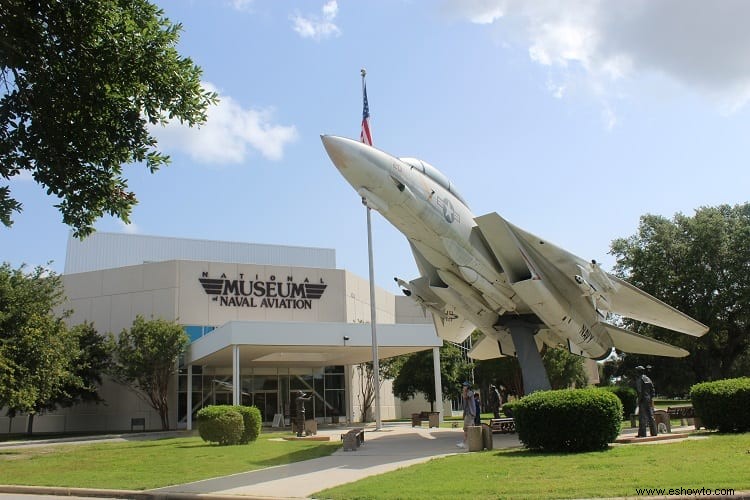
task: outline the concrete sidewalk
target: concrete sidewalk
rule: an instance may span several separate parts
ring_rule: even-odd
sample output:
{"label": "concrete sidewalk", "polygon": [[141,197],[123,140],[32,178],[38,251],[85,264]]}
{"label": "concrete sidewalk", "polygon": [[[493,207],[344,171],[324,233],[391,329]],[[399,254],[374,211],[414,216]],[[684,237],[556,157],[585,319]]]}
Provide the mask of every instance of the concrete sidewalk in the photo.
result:
{"label": "concrete sidewalk", "polygon": [[[232,495],[268,498],[309,498],[314,492],[426,461],[437,457],[466,452],[455,445],[464,437],[461,429],[432,428],[412,428],[409,423],[385,424],[379,432],[372,427],[366,427],[364,444],[355,451],[338,450],[330,456],[271,468],[169,487],[149,491],[153,493],[213,495]],[[516,434],[495,434],[493,441],[494,448],[521,446]],[[320,430],[319,435],[329,435],[337,441],[344,429]]]}

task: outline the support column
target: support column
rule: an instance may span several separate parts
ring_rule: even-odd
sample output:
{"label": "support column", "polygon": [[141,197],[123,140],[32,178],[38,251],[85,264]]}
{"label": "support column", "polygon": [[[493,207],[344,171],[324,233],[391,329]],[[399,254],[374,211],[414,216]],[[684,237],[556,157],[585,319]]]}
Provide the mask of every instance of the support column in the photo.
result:
{"label": "support column", "polygon": [[440,354],[439,347],[433,347],[433,358],[434,380],[435,386],[436,410],[440,412],[439,417],[441,424],[444,420],[444,408],[442,390],[442,383],[440,365]]}
{"label": "support column", "polygon": [[233,384],[232,382],[233,390],[233,405],[237,406],[241,404],[241,394],[240,390],[241,386],[240,375],[240,345],[232,345],[232,357],[233,361],[232,376]]}
{"label": "support column", "polygon": [[186,419],[186,430],[192,430],[192,408],[193,404],[192,399],[192,364],[188,364],[187,369],[187,387],[186,404],[187,408]]}
{"label": "support column", "polygon": [[534,338],[534,334],[537,327],[522,321],[517,320],[508,323],[505,325],[509,330],[516,349],[516,353],[522,372],[524,387],[524,393],[527,395],[540,390],[550,390],[551,386],[544,366]]}

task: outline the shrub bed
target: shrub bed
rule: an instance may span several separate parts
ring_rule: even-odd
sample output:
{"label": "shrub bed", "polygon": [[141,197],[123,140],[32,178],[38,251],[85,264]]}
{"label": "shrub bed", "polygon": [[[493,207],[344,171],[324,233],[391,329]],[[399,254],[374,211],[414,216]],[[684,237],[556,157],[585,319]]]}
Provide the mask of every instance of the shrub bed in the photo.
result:
{"label": "shrub bed", "polygon": [[217,406],[207,406],[198,411],[197,415],[197,419],[199,434],[204,441],[217,443],[220,445],[230,445],[239,444],[243,438],[244,429],[243,416],[234,406],[219,405]]}
{"label": "shrub bed", "polygon": [[620,400],[623,406],[623,413],[622,418],[627,421],[635,411],[637,404],[637,391],[631,387],[625,386],[607,386],[602,388],[609,391],[610,391],[616,395]]}
{"label": "shrub bed", "polygon": [[747,432],[750,428],[750,378],[745,377],[695,384],[691,389],[691,398],[695,414],[700,417],[703,425],[708,429],[717,429],[721,432]]}
{"label": "shrub bed", "polygon": [[527,448],[548,451],[588,451],[604,449],[617,438],[621,425],[623,409],[620,399],[611,391],[595,388],[589,389],[573,389],[537,392],[523,398],[513,406],[513,411],[516,429],[520,440]]}

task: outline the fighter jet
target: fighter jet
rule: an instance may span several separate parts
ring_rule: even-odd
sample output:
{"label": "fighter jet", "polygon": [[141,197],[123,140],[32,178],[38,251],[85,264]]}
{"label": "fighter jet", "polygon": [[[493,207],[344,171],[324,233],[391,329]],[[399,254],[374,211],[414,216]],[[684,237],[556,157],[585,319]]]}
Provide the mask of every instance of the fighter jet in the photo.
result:
{"label": "fighter jet", "polygon": [[367,205],[381,214],[407,238],[421,276],[409,282],[395,278],[404,292],[432,314],[438,335],[448,341],[461,342],[477,328],[482,334],[469,353],[470,357],[481,360],[505,356],[517,356],[521,365],[525,393],[551,388],[538,350],[544,345],[567,348],[571,353],[598,360],[608,357],[614,347],[622,352],[677,357],[689,355],[686,350],[624,329],[608,321],[613,315],[630,318],[697,337],[709,331],[706,326],[632,285],[604,271],[594,260],[586,261],[511,223],[495,212],[476,217],[448,178],[427,162],[409,157],[398,158],[369,145],[343,137],[323,135],[321,139],[332,162]]}

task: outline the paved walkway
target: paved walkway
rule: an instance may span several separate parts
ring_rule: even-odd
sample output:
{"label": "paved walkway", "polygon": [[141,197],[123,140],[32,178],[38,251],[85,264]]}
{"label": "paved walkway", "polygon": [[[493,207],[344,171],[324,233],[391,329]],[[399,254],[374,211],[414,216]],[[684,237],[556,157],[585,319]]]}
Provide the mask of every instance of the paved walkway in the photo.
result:
{"label": "paved walkway", "polygon": [[[432,428],[413,428],[408,424],[384,424],[380,432],[371,427],[366,428],[364,444],[355,451],[338,450],[330,456],[261,470],[154,490],[158,492],[198,494],[241,495],[274,498],[307,498],[317,491],[426,461],[436,457],[467,452],[455,446],[463,437],[462,429]],[[493,442],[494,447],[511,447],[520,445],[516,435],[495,434]],[[319,435],[330,435],[332,439],[340,440],[341,429],[319,431]]]}

